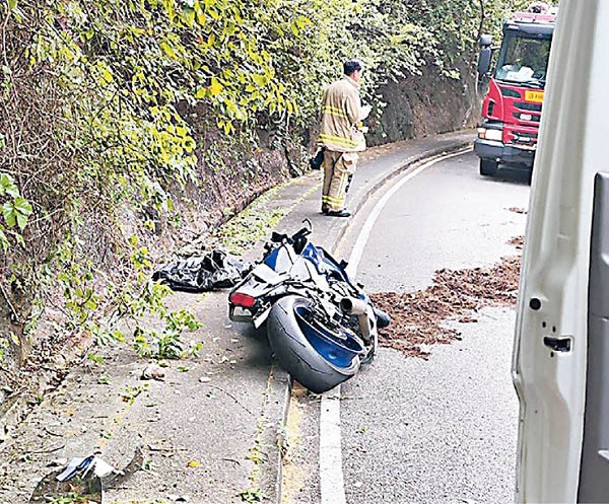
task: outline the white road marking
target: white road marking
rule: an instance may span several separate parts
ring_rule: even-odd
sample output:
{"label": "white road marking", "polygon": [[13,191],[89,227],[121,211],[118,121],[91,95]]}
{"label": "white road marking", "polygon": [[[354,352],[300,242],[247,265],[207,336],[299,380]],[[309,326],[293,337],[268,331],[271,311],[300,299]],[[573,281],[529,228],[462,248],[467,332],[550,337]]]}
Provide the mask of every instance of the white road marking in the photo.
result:
{"label": "white road marking", "polygon": [[461,155],[472,150],[470,146],[469,148],[453,153],[437,157],[423,164],[411,172],[401,177],[393,187],[384,194],[371,211],[360,232],[351,252],[346,271],[350,278],[354,279],[366,245],[376,222],[381,212],[391,198],[403,185],[428,168],[439,162]]}
{"label": "white road marking", "polygon": [[[320,431],[320,482],[321,504],[346,504],[342,463],[340,412],[340,385],[323,394],[321,398]],[[354,280],[366,245],[375,224],[381,212],[393,195],[407,182],[428,168],[439,162],[461,155],[472,150],[472,147],[453,153],[437,157],[423,164],[400,178],[397,182],[375,205],[361,229],[351,253],[346,270],[350,278]]]}
{"label": "white road marking", "polygon": [[346,504],[342,466],[341,434],[340,417],[340,385],[323,394],[321,401],[320,428],[320,480],[321,504]]}

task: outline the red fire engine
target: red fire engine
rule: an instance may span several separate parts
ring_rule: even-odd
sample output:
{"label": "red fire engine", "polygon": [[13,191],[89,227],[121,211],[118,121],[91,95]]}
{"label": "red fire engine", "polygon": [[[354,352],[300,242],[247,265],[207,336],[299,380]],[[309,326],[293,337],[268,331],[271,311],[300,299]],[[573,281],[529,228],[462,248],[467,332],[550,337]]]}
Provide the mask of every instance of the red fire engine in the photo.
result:
{"label": "red fire engine", "polygon": [[[527,12],[519,12],[503,26],[503,40],[497,54],[497,62],[490,76],[489,89],[483,103],[482,114],[483,120],[473,149],[480,159],[480,174],[487,176],[495,175],[500,164],[532,171],[544,94],[545,80],[557,9],[536,1]],[[482,48],[477,70],[481,76],[488,76],[495,49],[491,48],[492,38],[485,34],[480,41]]]}

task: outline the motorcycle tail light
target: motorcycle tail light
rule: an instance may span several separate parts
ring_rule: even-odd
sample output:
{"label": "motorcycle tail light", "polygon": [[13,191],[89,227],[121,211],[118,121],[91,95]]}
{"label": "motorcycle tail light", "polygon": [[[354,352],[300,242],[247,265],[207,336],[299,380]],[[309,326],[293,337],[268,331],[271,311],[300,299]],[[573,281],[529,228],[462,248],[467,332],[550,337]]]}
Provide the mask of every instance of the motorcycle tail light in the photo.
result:
{"label": "motorcycle tail light", "polygon": [[230,300],[232,304],[242,307],[247,308],[251,308],[254,306],[256,299],[253,297],[239,292],[235,292],[230,296]]}

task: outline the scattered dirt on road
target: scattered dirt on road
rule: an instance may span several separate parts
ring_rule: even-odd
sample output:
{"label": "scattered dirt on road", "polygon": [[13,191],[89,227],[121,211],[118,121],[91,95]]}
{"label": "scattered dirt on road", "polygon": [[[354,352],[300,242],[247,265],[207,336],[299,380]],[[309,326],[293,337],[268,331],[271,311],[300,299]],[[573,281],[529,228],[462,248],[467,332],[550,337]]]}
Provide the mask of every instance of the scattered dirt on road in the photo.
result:
{"label": "scattered dirt on road", "polygon": [[456,270],[443,269],[436,272],[433,283],[430,287],[422,291],[401,293],[391,292],[371,294],[372,302],[392,316],[392,322],[389,327],[380,331],[380,345],[398,350],[407,355],[427,359],[430,353],[428,345],[445,344],[461,339],[461,334],[457,329],[446,326],[446,322],[477,323],[476,313],[482,308],[488,306],[512,306],[516,304],[521,260],[520,256],[506,257],[498,264],[493,267]]}
{"label": "scattered dirt on road", "polygon": [[524,244],[524,236],[517,236],[508,241],[508,244],[513,245],[516,249],[521,250],[523,250]]}

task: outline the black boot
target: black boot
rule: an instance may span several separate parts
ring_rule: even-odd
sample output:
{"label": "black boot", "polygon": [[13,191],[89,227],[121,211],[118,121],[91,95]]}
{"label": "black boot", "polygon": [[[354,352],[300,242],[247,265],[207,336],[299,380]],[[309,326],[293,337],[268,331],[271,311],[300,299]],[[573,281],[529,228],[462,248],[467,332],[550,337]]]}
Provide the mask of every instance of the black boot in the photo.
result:
{"label": "black boot", "polygon": [[345,209],[341,209],[343,210],[335,211],[327,211],[324,215],[335,217],[347,217],[351,216],[351,213]]}

